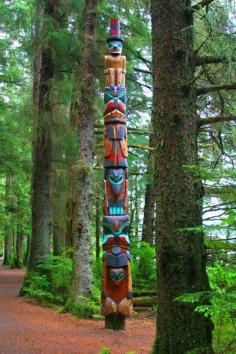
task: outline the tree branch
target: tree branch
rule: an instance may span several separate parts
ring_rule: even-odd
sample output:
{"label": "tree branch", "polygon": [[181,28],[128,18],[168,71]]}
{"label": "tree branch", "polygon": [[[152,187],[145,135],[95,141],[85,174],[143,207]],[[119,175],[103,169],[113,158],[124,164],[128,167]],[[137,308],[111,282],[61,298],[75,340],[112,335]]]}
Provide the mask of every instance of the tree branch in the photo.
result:
{"label": "tree branch", "polygon": [[201,95],[211,92],[216,92],[220,90],[232,90],[236,89],[236,83],[230,83],[232,84],[216,85],[212,85],[210,86],[197,88],[196,91],[198,96]]}
{"label": "tree branch", "polygon": [[214,0],[203,0],[201,1],[195,5],[192,6],[192,10],[195,11],[199,10],[206,6],[210,5]]}
{"label": "tree branch", "polygon": [[14,80],[6,80],[1,78],[0,81],[0,83],[13,84],[18,86],[22,86],[23,84],[23,82],[22,81]]}
{"label": "tree branch", "polygon": [[131,77],[130,78],[127,74],[127,81],[130,81],[140,85],[140,86],[144,87],[148,89],[152,92],[153,92],[153,87],[147,84],[142,83],[136,80]]}
{"label": "tree branch", "polygon": [[226,56],[196,56],[195,59],[195,66],[198,66],[208,64],[215,64],[227,62],[231,61],[235,62],[236,60],[236,58],[234,57],[230,57],[230,58]]}
{"label": "tree branch", "polygon": [[132,68],[134,69],[134,71],[146,74],[148,74],[152,75],[152,71],[147,70],[138,68],[136,67]]}
{"label": "tree branch", "polygon": [[223,195],[228,194],[234,194],[236,193],[236,189],[234,185],[224,186],[220,186],[216,187],[207,185],[204,186],[205,193],[206,195],[215,196]]}
{"label": "tree branch", "polygon": [[201,127],[210,124],[215,124],[221,122],[232,121],[236,121],[236,116],[218,116],[214,117],[202,118],[198,119],[198,127]]}

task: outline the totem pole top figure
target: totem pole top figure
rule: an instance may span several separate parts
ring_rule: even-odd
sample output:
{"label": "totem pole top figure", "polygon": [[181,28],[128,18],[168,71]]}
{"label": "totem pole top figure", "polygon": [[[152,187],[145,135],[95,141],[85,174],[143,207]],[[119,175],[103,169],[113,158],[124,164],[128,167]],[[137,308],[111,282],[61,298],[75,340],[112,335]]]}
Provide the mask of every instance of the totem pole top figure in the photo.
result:
{"label": "totem pole top figure", "polygon": [[126,61],[126,57],[121,55],[123,46],[123,40],[121,36],[120,29],[120,20],[116,18],[112,18],[110,21],[110,27],[109,36],[107,40],[108,44],[109,51],[109,55],[105,56],[105,66],[106,86],[114,85],[117,86],[122,85],[120,86],[125,86]]}
{"label": "totem pole top figure", "polygon": [[109,51],[110,54],[114,55],[118,55],[122,53],[123,41],[120,30],[120,23],[119,19],[115,18],[111,18],[113,19],[110,19],[110,29],[109,36],[107,39]]}

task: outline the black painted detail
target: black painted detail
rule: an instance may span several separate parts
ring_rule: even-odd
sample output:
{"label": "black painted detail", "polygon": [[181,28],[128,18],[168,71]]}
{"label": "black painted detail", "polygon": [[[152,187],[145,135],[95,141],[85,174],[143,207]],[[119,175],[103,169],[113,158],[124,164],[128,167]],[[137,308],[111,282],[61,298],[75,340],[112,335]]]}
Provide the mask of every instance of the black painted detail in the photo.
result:
{"label": "black painted detail", "polygon": [[117,256],[115,256],[112,254],[107,254],[106,257],[106,265],[110,267],[115,268],[123,267],[128,265],[128,259],[126,254],[121,254]]}

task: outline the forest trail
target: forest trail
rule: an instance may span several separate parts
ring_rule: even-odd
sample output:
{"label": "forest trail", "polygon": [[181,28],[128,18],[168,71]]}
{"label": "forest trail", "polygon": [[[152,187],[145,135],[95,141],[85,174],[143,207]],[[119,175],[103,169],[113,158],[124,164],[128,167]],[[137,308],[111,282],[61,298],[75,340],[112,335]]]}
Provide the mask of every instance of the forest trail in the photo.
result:
{"label": "forest trail", "polygon": [[155,329],[155,319],[143,319],[135,318],[127,320],[127,331],[115,333],[109,330],[105,330],[103,321],[80,320],[68,314],[58,314],[55,310],[41,307],[35,304],[29,303],[23,298],[18,298],[18,293],[22,283],[24,274],[24,270],[0,268],[0,354],[98,354],[102,347],[107,347],[111,350],[111,354],[126,354],[130,352],[137,354],[148,354],[154,339]]}

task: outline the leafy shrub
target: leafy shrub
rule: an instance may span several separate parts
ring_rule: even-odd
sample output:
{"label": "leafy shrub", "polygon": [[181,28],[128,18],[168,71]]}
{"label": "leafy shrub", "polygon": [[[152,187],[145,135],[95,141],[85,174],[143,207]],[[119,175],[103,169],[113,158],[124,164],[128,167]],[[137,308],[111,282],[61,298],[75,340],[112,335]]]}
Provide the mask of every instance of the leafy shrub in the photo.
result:
{"label": "leafy shrub", "polygon": [[[236,274],[236,270],[235,266],[224,265],[216,262],[214,266],[207,269],[211,287],[211,292],[204,292],[184,294],[176,299],[177,301],[181,301],[189,303],[196,303],[195,311],[202,313],[204,316],[211,317],[214,323],[214,344],[216,353],[222,353],[224,352],[228,354],[235,353],[236,349]],[[209,300],[207,304],[205,304],[205,300]]]}
{"label": "leafy shrub", "polygon": [[26,296],[35,298],[43,302],[50,302],[64,305],[66,301],[69,290],[71,280],[72,264],[71,259],[64,256],[52,256],[43,261],[38,265],[37,272],[31,273],[29,274],[27,279],[25,279],[24,285],[22,293]]}
{"label": "leafy shrub", "polygon": [[132,268],[132,275],[134,287],[139,289],[143,289],[156,290],[156,266],[155,251],[155,247],[150,245],[143,241],[139,247],[132,246],[132,260],[131,264]]}

